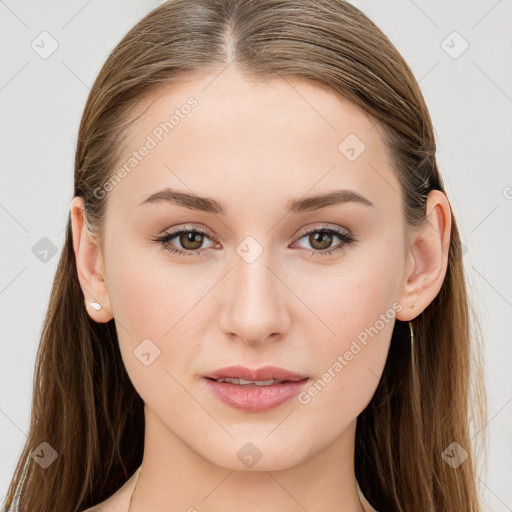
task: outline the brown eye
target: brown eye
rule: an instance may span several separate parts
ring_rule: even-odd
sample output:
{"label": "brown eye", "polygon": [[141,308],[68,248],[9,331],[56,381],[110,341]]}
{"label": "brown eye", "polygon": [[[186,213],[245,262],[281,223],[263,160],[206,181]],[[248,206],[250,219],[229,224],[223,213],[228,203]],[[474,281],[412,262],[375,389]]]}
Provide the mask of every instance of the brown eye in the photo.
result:
{"label": "brown eye", "polygon": [[200,248],[203,243],[204,238],[202,234],[198,232],[192,231],[182,233],[179,237],[179,240],[183,248],[189,250],[196,250]]}
{"label": "brown eye", "polygon": [[309,234],[309,241],[311,245],[314,249],[321,250],[327,249],[331,246],[333,239],[333,235],[326,231],[318,231]]}
{"label": "brown eye", "polygon": [[172,253],[185,256],[203,254],[207,252],[208,246],[202,247],[206,240],[212,243],[211,248],[215,245],[212,240],[212,235],[206,232],[196,229],[180,229],[167,233],[160,237],[155,238],[154,240],[162,245],[164,249]]}
{"label": "brown eye", "polygon": [[[210,231],[205,231],[189,228],[191,229],[180,229],[167,233],[163,236],[152,239],[161,244],[166,251],[182,256],[198,256],[207,253],[209,248],[215,247],[213,235]],[[348,232],[323,226],[323,227],[310,230],[302,235],[299,240],[305,239],[309,244],[309,248],[303,247],[308,255],[315,256],[326,256],[342,250],[347,246],[357,241],[355,237]],[[209,241],[213,244],[208,247],[202,247],[205,241]],[[339,242],[335,245],[332,244],[337,240]]]}
{"label": "brown eye", "polygon": [[310,247],[301,247],[306,250],[307,255],[318,256],[329,255],[342,250],[351,244],[356,242],[356,238],[348,232],[339,229],[331,228],[327,226],[323,226],[315,229],[311,229],[303,234],[298,240],[304,240]]}

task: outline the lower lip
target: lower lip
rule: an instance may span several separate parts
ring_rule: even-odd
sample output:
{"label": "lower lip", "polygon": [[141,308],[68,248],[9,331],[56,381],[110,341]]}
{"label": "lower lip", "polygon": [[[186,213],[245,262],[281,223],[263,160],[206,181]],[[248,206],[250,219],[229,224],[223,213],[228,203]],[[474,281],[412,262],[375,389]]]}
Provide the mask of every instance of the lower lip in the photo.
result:
{"label": "lower lip", "polygon": [[237,409],[249,412],[263,412],[274,408],[290,400],[300,393],[308,379],[297,381],[289,381],[267,386],[258,386],[254,384],[242,385],[227,383],[220,383],[212,379],[204,378],[209,388],[216,397],[226,404]]}

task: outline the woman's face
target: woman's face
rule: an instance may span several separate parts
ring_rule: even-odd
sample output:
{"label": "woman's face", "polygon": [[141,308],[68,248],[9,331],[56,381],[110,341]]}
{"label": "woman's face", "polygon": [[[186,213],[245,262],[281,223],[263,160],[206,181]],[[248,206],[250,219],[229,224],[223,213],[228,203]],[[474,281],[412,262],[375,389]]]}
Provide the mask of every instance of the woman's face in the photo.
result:
{"label": "woman's face", "polygon": [[[123,359],[133,384],[146,404],[146,421],[152,421],[152,435],[172,436],[211,462],[234,470],[243,467],[240,453],[262,454],[256,469],[284,469],[315,455],[345,433],[373,396],[385,364],[394,323],[394,313],[404,307],[399,300],[406,272],[408,254],[399,184],[376,126],[361,110],[324,87],[305,81],[278,79],[259,84],[246,81],[235,70],[228,69],[218,75],[199,76],[164,89],[140,106],[139,116],[128,132],[126,157],[119,164],[118,178],[108,190],[103,260],[106,281]],[[265,410],[270,402],[252,396],[262,391],[233,384],[250,410],[232,406],[217,397],[204,375],[234,364],[256,369],[270,365],[309,377],[291,399]],[[181,200],[147,199],[166,188],[182,194]],[[201,232],[169,236],[166,242],[155,241],[177,228]],[[339,191],[338,200],[311,201],[309,198]]]}

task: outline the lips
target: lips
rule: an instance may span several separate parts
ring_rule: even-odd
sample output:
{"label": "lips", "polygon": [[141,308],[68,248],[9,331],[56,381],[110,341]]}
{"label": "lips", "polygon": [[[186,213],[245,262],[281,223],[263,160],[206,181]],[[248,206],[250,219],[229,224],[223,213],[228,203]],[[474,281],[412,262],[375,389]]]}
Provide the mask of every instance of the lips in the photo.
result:
{"label": "lips", "polygon": [[213,379],[213,380],[225,378],[235,379],[236,378],[251,381],[267,381],[272,379],[282,381],[290,381],[294,382],[308,379],[307,375],[300,374],[286,370],[282,368],[274,366],[266,366],[258,369],[252,370],[243,366],[231,366],[216,370],[204,375],[205,378]]}
{"label": "lips", "polygon": [[[310,377],[273,366],[268,366],[255,370],[240,366],[232,366],[214,371],[203,376],[203,380],[206,386],[215,397],[230,407],[246,412],[265,412],[288,403],[301,392]],[[249,382],[245,381],[256,381],[259,383]],[[233,383],[229,381],[235,379]]]}
{"label": "lips", "polygon": [[[241,366],[230,366],[209,373],[203,376],[203,381],[215,397],[230,407],[247,412],[262,412],[267,411],[290,402],[304,387],[309,379],[308,376],[273,366],[267,366],[254,370]],[[257,381],[257,383],[245,381]],[[232,379],[236,379],[233,383]]]}

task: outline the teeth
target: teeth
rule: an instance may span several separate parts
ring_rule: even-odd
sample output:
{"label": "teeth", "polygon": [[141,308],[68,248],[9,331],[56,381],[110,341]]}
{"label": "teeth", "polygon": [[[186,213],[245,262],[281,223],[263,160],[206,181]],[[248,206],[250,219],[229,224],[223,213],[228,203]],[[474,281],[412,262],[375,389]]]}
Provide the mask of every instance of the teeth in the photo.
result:
{"label": "teeth", "polygon": [[234,378],[223,378],[215,380],[218,382],[226,382],[234,384],[244,385],[253,384],[260,386],[267,386],[282,382],[282,380],[273,379],[262,381],[254,381],[242,379]]}

